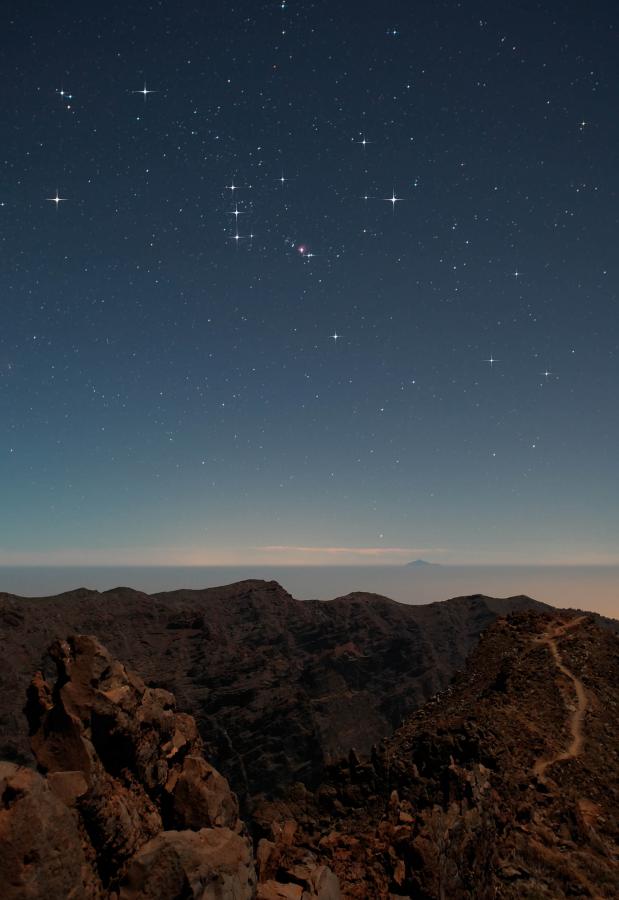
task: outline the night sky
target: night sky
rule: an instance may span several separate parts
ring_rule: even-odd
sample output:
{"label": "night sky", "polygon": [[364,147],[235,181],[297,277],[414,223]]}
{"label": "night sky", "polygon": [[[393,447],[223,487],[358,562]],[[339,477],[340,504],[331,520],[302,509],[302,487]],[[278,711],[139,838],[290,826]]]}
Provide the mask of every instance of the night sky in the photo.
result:
{"label": "night sky", "polygon": [[517,2],[271,2],[4,3],[2,20],[0,350],[0,562],[266,563],[271,562],[403,562],[416,556],[443,562],[617,562],[619,529],[617,384],[619,353],[617,208],[619,127],[619,13],[616,2]]}

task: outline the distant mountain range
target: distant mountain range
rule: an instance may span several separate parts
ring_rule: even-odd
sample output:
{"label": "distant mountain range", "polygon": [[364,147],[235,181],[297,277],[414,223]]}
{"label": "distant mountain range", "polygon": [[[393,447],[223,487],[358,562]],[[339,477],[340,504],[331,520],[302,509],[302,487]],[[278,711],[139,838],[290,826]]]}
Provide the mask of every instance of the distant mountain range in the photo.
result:
{"label": "distant mountain range", "polygon": [[421,559],[417,559],[406,564],[405,563],[406,567],[415,568],[423,568],[440,567],[440,563],[434,563]]}

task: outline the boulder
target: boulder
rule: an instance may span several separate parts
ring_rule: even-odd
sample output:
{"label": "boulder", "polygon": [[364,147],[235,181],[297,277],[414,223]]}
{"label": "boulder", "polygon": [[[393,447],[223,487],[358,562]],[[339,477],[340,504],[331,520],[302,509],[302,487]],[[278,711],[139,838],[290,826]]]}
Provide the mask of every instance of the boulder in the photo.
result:
{"label": "boulder", "polygon": [[5,762],[0,762],[0,874],[1,896],[5,900],[90,900],[104,896],[102,886],[85,852],[77,813],[66,805],[52,790],[47,780],[33,770]]}
{"label": "boulder", "polygon": [[190,900],[251,900],[255,895],[255,875],[251,844],[248,839],[227,828],[210,828],[197,831],[165,831],[144,845],[134,856],[128,865],[120,889],[120,900]]}

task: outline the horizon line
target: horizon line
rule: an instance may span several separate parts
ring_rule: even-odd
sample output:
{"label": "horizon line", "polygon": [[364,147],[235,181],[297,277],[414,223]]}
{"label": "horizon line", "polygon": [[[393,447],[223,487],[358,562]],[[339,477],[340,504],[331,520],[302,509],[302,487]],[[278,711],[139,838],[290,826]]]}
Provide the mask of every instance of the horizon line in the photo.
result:
{"label": "horizon line", "polygon": [[[29,563],[21,562],[0,562],[0,569],[115,569],[233,569],[237,568],[250,569],[264,569],[273,568],[286,569],[309,568],[381,568],[399,570],[411,569],[410,564],[405,562],[372,561],[342,562],[248,562],[194,563],[174,562],[168,563],[90,562],[86,563],[40,562]],[[454,561],[442,563],[423,560],[432,568],[473,568],[477,567],[494,568],[567,568],[574,567],[597,568],[615,568],[619,566],[619,560],[599,562],[585,561],[553,561],[535,562],[513,561],[486,562]]]}

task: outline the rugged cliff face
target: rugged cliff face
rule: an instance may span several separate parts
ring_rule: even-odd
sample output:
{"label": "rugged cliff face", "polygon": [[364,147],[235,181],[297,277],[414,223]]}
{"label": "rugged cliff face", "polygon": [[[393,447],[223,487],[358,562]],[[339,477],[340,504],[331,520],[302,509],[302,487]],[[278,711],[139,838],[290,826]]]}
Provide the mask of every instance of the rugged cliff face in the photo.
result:
{"label": "rugged cliff face", "polygon": [[523,596],[498,601],[478,595],[423,606],[404,605],[376,595],[357,593],[328,602],[298,602],[275,582],[250,581],[203,591],[181,591],[150,596],[122,588],[103,593],[81,590],[55,597],[29,599],[0,594],[0,632],[4,663],[0,670],[0,757],[25,762],[32,758],[21,708],[28,682],[52,641],[73,633],[94,634],[122,663],[138,671],[148,685],[175,693],[179,707],[195,717],[208,757],[244,799],[263,792],[277,793],[285,784],[300,780],[312,787],[319,782],[324,764],[338,758],[352,747],[364,753],[401,724],[421,704],[448,683],[477,642],[483,629],[501,614],[524,608],[545,609],[544,605]]}
{"label": "rugged cliff face", "polygon": [[[277,864],[311,848],[338,874],[344,895],[351,898],[553,898],[582,897],[613,898],[619,895],[618,839],[619,793],[619,638],[584,616],[537,615],[524,613],[497,622],[485,632],[463,675],[411,717],[392,737],[375,748],[371,760],[362,761],[353,751],[347,760],[329,768],[321,786],[313,793],[298,784],[284,802],[265,801],[255,812],[265,835],[262,857]],[[295,836],[286,843],[281,837],[284,826]]]}
{"label": "rugged cliff face", "polygon": [[27,690],[26,715],[38,771],[12,762],[0,762],[0,883],[8,900],[77,898],[105,900],[250,900],[350,900],[537,898],[615,898],[619,893],[618,841],[619,837],[619,638],[586,615],[522,612],[495,621],[484,633],[462,674],[407,719],[392,737],[374,744],[368,757],[354,750],[324,768],[318,785],[293,784],[252,794],[246,828],[226,779],[207,762],[194,718],[177,710],[174,696],[161,687],[150,687],[115,659],[92,637],[76,636],[54,643],[47,658],[50,670],[36,673]]}
{"label": "rugged cliff face", "polygon": [[55,644],[50,650],[57,669],[55,681],[46,681],[39,671],[30,685],[26,710],[39,772],[7,762],[0,763],[0,882],[5,900],[65,900],[69,898],[120,900],[245,900],[283,896],[337,900],[340,895],[336,877],[307,853],[303,854],[303,879],[297,871],[290,886],[284,869],[257,887],[252,843],[238,813],[238,803],[226,780],[205,760],[195,722],[190,716],[176,711],[174,697],[163,689],[149,689],[137,675],[124,669],[93,637],[77,636]]}

